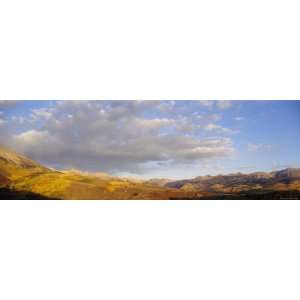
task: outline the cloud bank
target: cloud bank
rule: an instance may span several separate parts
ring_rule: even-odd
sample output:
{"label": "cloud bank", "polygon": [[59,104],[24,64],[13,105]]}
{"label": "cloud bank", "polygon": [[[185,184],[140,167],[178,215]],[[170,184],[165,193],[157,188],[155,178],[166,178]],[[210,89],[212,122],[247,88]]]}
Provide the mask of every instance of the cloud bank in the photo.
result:
{"label": "cloud bank", "polygon": [[[236,131],[232,129],[223,127],[218,123],[222,116],[216,113],[195,111],[193,107],[172,101],[57,101],[52,106],[32,109],[29,116],[11,116],[9,126],[23,129],[7,137],[8,144],[18,150],[43,163],[59,168],[77,168],[89,171],[103,171],[111,173],[128,172],[137,174],[147,172],[147,168],[164,164],[176,165],[202,163],[232,156],[235,151],[231,137]],[[221,104],[220,109],[227,109],[228,105]],[[210,107],[210,104],[200,104],[199,107]]]}

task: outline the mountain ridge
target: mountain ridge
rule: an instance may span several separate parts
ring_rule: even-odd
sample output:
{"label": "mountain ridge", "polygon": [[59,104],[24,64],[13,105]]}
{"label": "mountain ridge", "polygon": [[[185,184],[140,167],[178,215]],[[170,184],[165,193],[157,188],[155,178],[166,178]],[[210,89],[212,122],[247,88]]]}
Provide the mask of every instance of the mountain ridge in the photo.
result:
{"label": "mountain ridge", "polygon": [[239,192],[250,190],[260,190],[264,189],[276,191],[281,190],[300,189],[300,168],[288,168],[286,169],[269,172],[255,172],[246,174],[238,173],[224,175],[208,176],[200,176],[190,179],[173,181],[166,184],[165,187],[181,189],[192,188],[198,190],[203,190],[211,192],[222,192],[226,193]]}
{"label": "mountain ridge", "polygon": [[285,169],[267,172],[259,171],[258,172],[244,173],[239,172],[237,173],[222,174],[216,175],[210,175],[198,176],[190,179],[172,180],[171,183],[179,182],[184,181],[188,182],[199,181],[207,181],[212,180],[218,178],[228,178],[241,177],[250,178],[250,177],[258,179],[280,178],[284,177],[295,178],[299,178],[300,180],[300,168],[287,168]]}
{"label": "mountain ridge", "polygon": [[23,155],[0,145],[0,189],[4,190],[0,195],[8,195],[11,190],[10,199],[21,197],[27,198],[31,197],[45,199],[215,199],[222,198],[247,199],[252,197],[256,199],[266,199],[268,195],[274,199],[294,196],[300,199],[300,168],[291,168],[269,172],[255,172],[247,174],[239,173],[211,176],[212,175],[198,176],[192,179],[172,180],[161,178],[155,178],[148,180],[137,180],[113,176],[102,172],[86,172],[74,169],[59,171],[46,167]]}
{"label": "mountain ridge", "polygon": [[6,197],[10,199],[22,197],[27,200],[30,195],[35,198],[48,199],[139,199],[164,199],[192,197],[195,195],[186,194],[178,189],[157,187],[137,180],[111,176],[105,173],[93,173],[76,170],[65,170],[61,171],[45,167],[34,161],[5,147],[1,147],[0,156],[0,190],[0,197]]}

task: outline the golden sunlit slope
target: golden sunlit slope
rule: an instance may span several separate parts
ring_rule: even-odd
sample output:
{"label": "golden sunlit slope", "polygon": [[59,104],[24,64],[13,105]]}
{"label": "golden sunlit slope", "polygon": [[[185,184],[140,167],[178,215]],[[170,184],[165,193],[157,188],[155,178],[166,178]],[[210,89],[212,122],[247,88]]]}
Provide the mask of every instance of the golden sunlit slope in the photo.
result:
{"label": "golden sunlit slope", "polygon": [[0,174],[0,187],[4,187],[10,184],[10,181],[7,177],[2,174]]}
{"label": "golden sunlit slope", "polygon": [[1,162],[13,165],[17,167],[26,168],[34,168],[38,167],[43,169],[47,169],[46,168],[41,166],[41,165],[34,161],[22,155],[15,152],[14,151],[3,146],[0,146],[0,158]]}
{"label": "golden sunlit slope", "polygon": [[76,170],[59,171],[47,168],[28,158],[4,147],[0,147],[0,199],[106,199],[232,199],[273,199],[300,198],[300,169],[287,169],[269,173],[235,174],[212,176],[200,176],[193,179],[177,181],[171,181],[164,179],[156,179],[145,181],[114,177],[102,172],[95,173],[83,172]]}
{"label": "golden sunlit slope", "polygon": [[[17,193],[17,197],[21,197],[19,192],[27,192],[44,197],[54,199],[168,199],[188,196],[184,192],[173,188],[165,188],[151,185],[151,184],[120,178],[110,176],[104,173],[94,173],[81,172],[76,170],[66,171],[56,171],[45,167],[29,159],[6,148],[0,147],[0,183],[2,187],[6,187]],[[195,196],[188,194],[189,197]]]}

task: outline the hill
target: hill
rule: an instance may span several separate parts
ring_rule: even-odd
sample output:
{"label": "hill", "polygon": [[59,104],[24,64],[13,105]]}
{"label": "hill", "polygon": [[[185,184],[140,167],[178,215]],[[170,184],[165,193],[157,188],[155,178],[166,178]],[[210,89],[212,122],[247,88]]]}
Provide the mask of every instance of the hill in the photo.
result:
{"label": "hill", "polygon": [[168,188],[155,186],[150,184],[133,180],[115,177],[109,175],[101,172],[97,173],[82,172],[78,170],[57,171],[46,167],[20,154],[1,146],[0,149],[0,198],[13,199],[27,199],[31,197],[34,199],[170,199],[176,197],[182,198],[193,197],[193,194],[187,194],[175,188]]}
{"label": "hill", "polygon": [[32,160],[5,147],[0,146],[0,199],[300,199],[300,169],[291,168],[273,172],[257,172],[249,174],[238,173],[234,174],[213,176],[199,176],[193,179],[173,181],[166,179],[153,179],[145,181],[115,177],[102,172],[92,173],[73,169],[60,171],[48,168]]}
{"label": "hill", "polygon": [[36,162],[18,153],[14,152],[14,151],[3,146],[0,146],[0,162],[2,163],[2,167],[8,166],[14,166],[18,168],[30,169],[35,168],[47,169]]}

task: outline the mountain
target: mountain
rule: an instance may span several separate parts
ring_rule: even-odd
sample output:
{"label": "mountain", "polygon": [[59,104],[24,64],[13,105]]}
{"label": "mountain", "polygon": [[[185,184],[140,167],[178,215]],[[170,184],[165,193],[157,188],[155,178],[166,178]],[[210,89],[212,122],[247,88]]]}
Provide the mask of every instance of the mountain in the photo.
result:
{"label": "mountain", "polygon": [[168,179],[153,179],[145,181],[127,178],[119,178],[102,172],[92,173],[73,169],[60,171],[49,168],[5,147],[0,146],[0,199],[288,199],[295,198],[300,199],[300,169],[292,168],[271,172],[257,172],[249,174],[236,173],[227,175],[208,176],[199,176],[191,179],[172,181]]}
{"label": "mountain", "polygon": [[231,196],[236,195],[242,195],[246,193],[249,193],[253,195],[253,193],[260,194],[265,193],[276,192],[295,191],[296,193],[300,192],[300,169],[294,168],[289,168],[283,170],[271,172],[258,172],[247,174],[238,173],[226,175],[209,176],[199,176],[193,179],[182,180],[169,182],[164,185],[165,187],[176,188],[182,190],[192,190],[204,193],[208,198],[218,196],[222,194]]}
{"label": "mountain", "polygon": [[194,197],[194,194],[189,194],[174,188],[159,187],[145,182],[123,178],[114,177],[102,172],[95,173],[83,172],[76,170],[68,170],[60,171],[45,167],[38,163],[30,159],[7,148],[0,146],[0,199],[165,199]]}
{"label": "mountain", "polygon": [[102,172],[87,172],[75,169],[71,169],[69,170],[63,170],[60,172],[67,174],[71,174],[83,176],[95,177],[105,179],[110,179],[114,178],[114,177],[106,173]]}
{"label": "mountain", "polygon": [[159,186],[164,186],[168,183],[173,181],[172,180],[165,178],[154,178],[150,179],[146,181],[147,183]]}
{"label": "mountain", "polygon": [[298,168],[286,168],[288,169],[281,170],[273,173],[276,178],[284,178],[295,179],[299,179],[300,177],[300,169]]}

